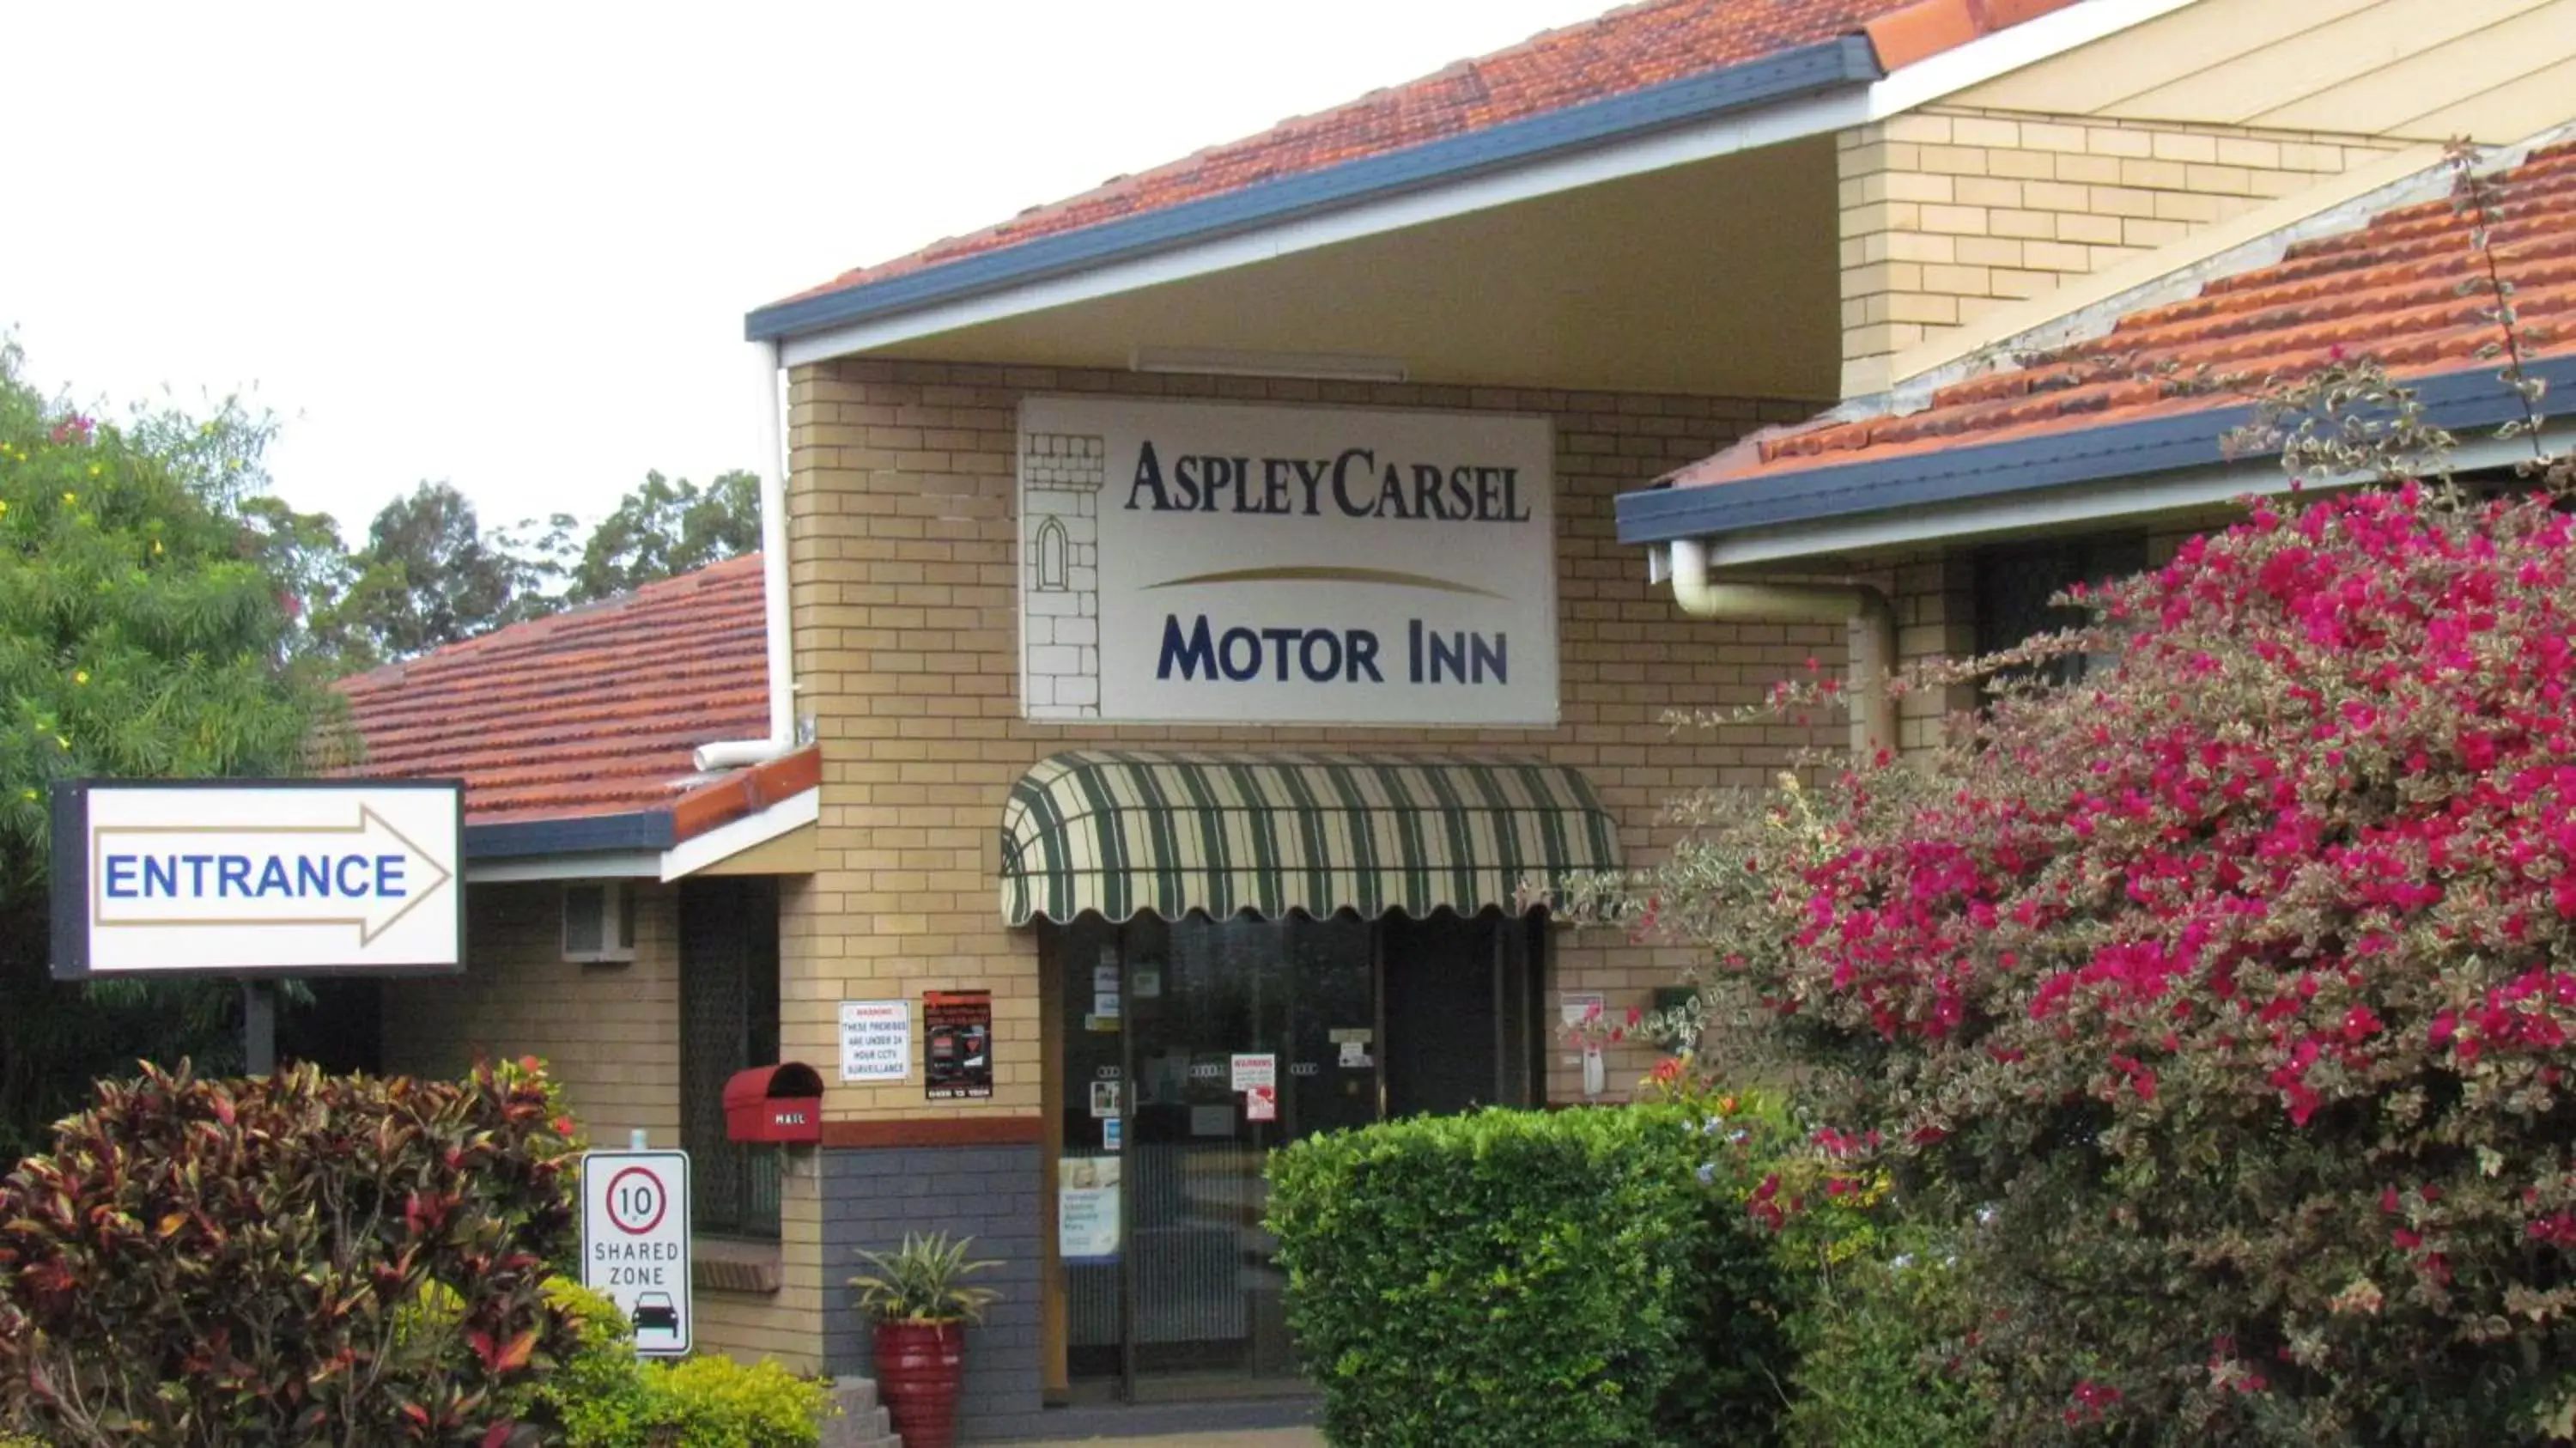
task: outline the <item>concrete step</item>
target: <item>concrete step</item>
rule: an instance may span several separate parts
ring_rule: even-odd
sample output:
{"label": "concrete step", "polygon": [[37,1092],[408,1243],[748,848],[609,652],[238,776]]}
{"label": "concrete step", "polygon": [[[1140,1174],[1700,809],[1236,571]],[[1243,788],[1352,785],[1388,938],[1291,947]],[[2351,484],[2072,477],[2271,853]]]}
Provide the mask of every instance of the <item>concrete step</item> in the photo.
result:
{"label": "concrete step", "polygon": [[902,1448],[900,1437],[892,1431],[888,1411],[878,1403],[874,1381],[860,1377],[840,1377],[833,1380],[832,1394],[840,1414],[825,1425],[820,1448]]}

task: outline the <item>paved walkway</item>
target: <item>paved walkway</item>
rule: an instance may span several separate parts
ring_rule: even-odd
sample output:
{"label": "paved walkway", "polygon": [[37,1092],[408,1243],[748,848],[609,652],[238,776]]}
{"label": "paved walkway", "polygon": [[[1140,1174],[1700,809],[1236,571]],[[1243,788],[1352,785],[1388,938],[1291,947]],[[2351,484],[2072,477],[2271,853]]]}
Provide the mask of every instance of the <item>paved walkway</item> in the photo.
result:
{"label": "paved walkway", "polygon": [[1312,1427],[1264,1427],[1244,1433],[1169,1433],[1152,1438],[1067,1438],[1056,1443],[1012,1443],[1012,1448],[1096,1448],[1324,1448],[1324,1437]]}

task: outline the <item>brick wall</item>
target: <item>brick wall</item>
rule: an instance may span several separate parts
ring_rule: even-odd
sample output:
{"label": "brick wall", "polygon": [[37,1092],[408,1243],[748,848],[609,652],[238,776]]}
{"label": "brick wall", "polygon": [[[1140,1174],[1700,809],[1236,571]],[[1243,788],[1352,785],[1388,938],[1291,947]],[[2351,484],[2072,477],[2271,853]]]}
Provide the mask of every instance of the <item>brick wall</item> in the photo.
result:
{"label": "brick wall", "polygon": [[1838,138],[1845,392],[1868,391],[1885,383],[1868,366],[2015,299],[2035,296],[2315,184],[2398,145],[2361,137],[1933,108],[1844,132]]}
{"label": "brick wall", "polygon": [[[1946,658],[1967,658],[1976,652],[1974,561],[1963,551],[1948,551],[1905,561],[1891,571],[1891,596],[1898,620],[1898,667],[1924,664]],[[1975,707],[1978,692],[1972,684],[1940,689],[1916,689],[1899,701],[1898,734],[1902,750],[1926,750],[1941,742],[1946,720],[1954,713]]]}
{"label": "brick wall", "polygon": [[1035,1436],[1042,1424],[1040,1344],[1041,1164],[1037,1147],[1015,1146],[824,1151],[820,1158],[824,1198],[821,1243],[831,1285],[821,1333],[827,1372],[873,1376],[871,1338],[843,1281],[859,1270],[855,1250],[890,1251],[911,1231],[942,1231],[974,1238],[971,1255],[1001,1264],[971,1281],[1001,1294],[967,1335],[961,1440]]}
{"label": "brick wall", "polygon": [[696,1342],[701,1351],[721,1352],[746,1361],[772,1357],[796,1372],[820,1372],[824,1365],[824,1346],[819,1327],[827,1301],[844,1292],[840,1285],[849,1274],[845,1255],[826,1261],[823,1245],[823,1163],[829,1154],[803,1148],[789,1153],[782,1184],[779,1290],[765,1293],[697,1289],[693,1304],[697,1315]]}
{"label": "brick wall", "polygon": [[468,964],[463,976],[389,981],[383,993],[384,1067],[389,1071],[420,1075],[462,1075],[479,1054],[502,1059],[534,1054],[546,1060],[590,1139],[604,1146],[624,1146],[632,1129],[643,1128],[659,1146],[679,1144],[679,963],[675,889],[636,880],[636,959],[629,964],[574,965],[560,956],[560,884],[549,882],[473,885],[468,894]]}
{"label": "brick wall", "polygon": [[[591,1142],[603,1148],[623,1148],[633,1128],[643,1128],[657,1147],[680,1144],[678,890],[650,881],[636,880],[636,960],[624,965],[578,965],[560,959],[560,884],[547,882],[471,885],[468,900],[469,967],[462,977],[390,981],[384,989],[384,1066],[387,1071],[424,1075],[463,1074],[478,1053],[497,1058],[544,1057]],[[773,1356],[801,1371],[822,1366],[818,1334],[825,1275],[819,1244],[820,1200],[808,1154],[808,1170],[783,1181],[781,1290],[772,1294],[696,1290],[696,1339],[701,1348],[750,1358]]]}
{"label": "brick wall", "polygon": [[[999,923],[996,828],[1010,783],[1049,752],[1106,742],[1244,749],[1319,747],[1538,755],[1586,771],[1620,819],[1632,860],[1664,842],[1654,816],[1671,794],[1697,784],[1763,782],[1803,743],[1839,745],[1840,720],[1706,736],[1671,731],[1665,710],[1748,701],[1809,659],[1841,667],[1841,629],[1689,621],[1646,582],[1643,555],[1614,541],[1612,497],[1763,424],[1806,417],[1815,403],[1242,379],[1214,380],[851,359],[797,370],[792,380],[792,574],[802,708],[815,716],[825,758],[817,875],[783,903],[783,1030],[790,1057],[832,1060],[837,1000],[916,998],[931,988],[991,988],[998,1036],[995,1100],[969,1107],[925,1104],[918,1084],[831,1088],[827,1119],[1037,1112],[1041,1089],[1036,941]],[[1485,409],[1550,415],[1556,427],[1563,724],[1551,730],[1129,728],[1024,720],[1017,694],[1017,403],[1042,392],[1109,392],[1384,408]],[[1675,956],[1560,932],[1550,989],[1604,989],[1617,1011],[1676,978]],[[1577,1097],[1580,1071],[1560,1052],[1549,1056],[1551,1096]],[[1641,1050],[1612,1059],[1614,1088],[1633,1080],[1653,1059]]]}

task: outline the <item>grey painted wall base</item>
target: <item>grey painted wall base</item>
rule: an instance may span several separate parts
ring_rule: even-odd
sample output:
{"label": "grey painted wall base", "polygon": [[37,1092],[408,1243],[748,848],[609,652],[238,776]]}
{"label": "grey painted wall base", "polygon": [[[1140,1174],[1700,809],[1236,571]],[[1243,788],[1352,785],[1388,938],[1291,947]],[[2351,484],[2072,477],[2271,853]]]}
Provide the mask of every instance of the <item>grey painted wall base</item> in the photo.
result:
{"label": "grey painted wall base", "polygon": [[827,1373],[873,1376],[870,1331],[858,1316],[845,1280],[859,1269],[853,1252],[860,1248],[883,1251],[899,1246],[906,1232],[944,1231],[975,1238],[970,1254],[1002,1263],[974,1280],[1002,1294],[967,1336],[961,1441],[974,1442],[1034,1436],[1043,1422],[1040,1347],[1041,1182],[1039,1149],[1031,1146],[828,1149],[821,1152],[825,1318],[823,1350]]}

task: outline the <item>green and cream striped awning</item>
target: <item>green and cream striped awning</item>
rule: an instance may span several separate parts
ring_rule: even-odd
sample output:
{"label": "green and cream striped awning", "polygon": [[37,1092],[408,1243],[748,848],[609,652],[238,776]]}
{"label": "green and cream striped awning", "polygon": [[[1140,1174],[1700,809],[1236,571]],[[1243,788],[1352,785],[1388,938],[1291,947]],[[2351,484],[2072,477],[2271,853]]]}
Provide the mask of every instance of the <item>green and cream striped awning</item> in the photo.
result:
{"label": "green and cream striped awning", "polygon": [[1001,904],[1006,921],[1017,926],[1040,914],[1062,923],[1087,910],[1121,921],[1142,910],[1175,920],[1196,909],[1221,919],[1246,910],[1271,919],[1295,909],[1320,918],[1348,908],[1369,919],[1391,910],[1420,918],[1445,905],[1467,914],[1491,905],[1516,910],[1525,885],[1544,887],[1569,875],[1620,868],[1616,825],[1587,780],[1570,768],[1535,763],[1424,757],[1083,751],[1052,756],[1029,771],[1012,790],[1001,830]]}

